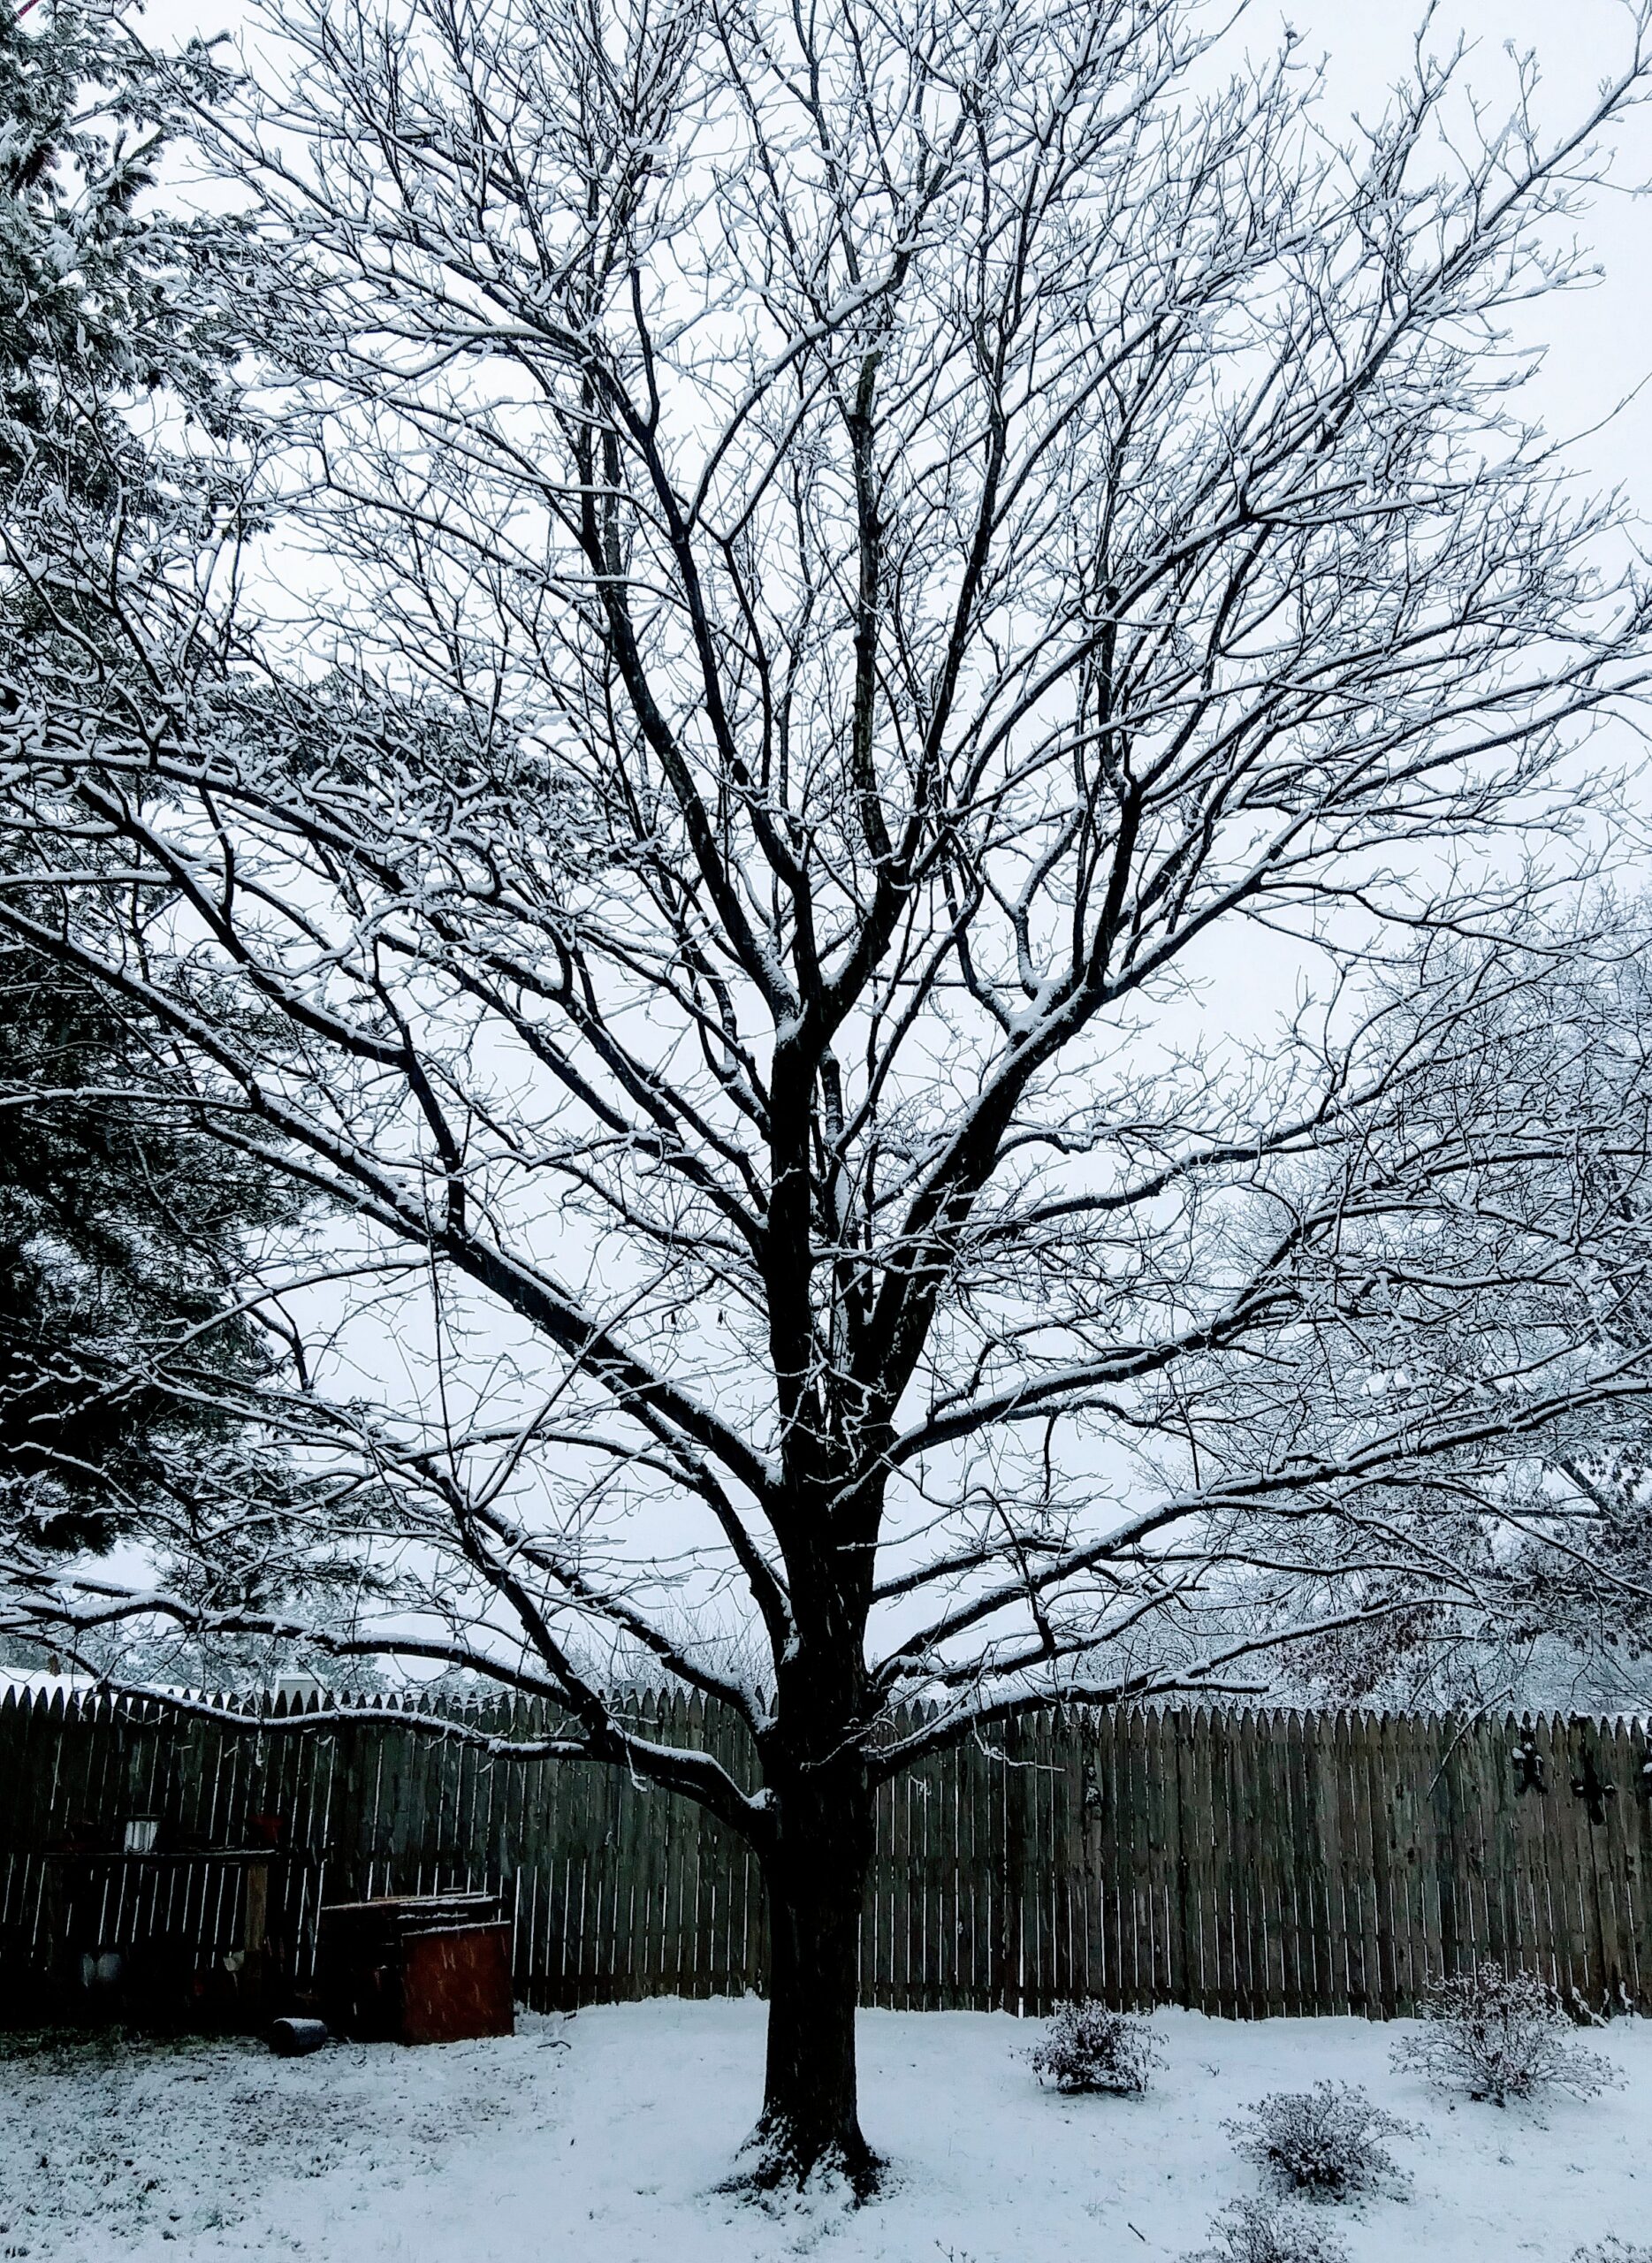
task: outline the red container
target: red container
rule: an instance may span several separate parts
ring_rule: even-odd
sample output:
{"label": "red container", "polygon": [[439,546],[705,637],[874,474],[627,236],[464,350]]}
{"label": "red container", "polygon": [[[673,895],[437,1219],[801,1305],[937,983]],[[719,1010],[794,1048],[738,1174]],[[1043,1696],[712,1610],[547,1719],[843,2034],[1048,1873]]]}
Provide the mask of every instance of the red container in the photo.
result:
{"label": "red container", "polygon": [[427,2043],[508,2035],[514,2029],[511,1972],[511,1927],[500,1913],[499,1897],[484,1893],[394,1898],[323,1908],[318,1939],[317,1987],[328,2023],[333,2031],[360,2039]]}

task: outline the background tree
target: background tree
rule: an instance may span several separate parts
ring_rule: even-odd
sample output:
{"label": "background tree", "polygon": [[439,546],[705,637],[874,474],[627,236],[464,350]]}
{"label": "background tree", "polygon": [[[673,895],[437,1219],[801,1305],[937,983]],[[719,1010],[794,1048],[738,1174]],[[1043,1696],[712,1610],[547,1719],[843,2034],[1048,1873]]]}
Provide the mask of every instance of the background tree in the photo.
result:
{"label": "background tree", "polygon": [[[218,450],[236,428],[235,324],[215,275],[219,232],[167,212],[151,193],[184,98],[223,85],[203,53],[164,68],[142,52],[107,8],[62,4],[0,19],[0,503],[10,557],[52,556],[60,567],[49,595],[26,573],[7,575],[0,599],[0,694],[15,725],[42,683],[85,680],[91,651],[107,667],[141,665],[108,599],[112,571],[148,583],[198,563],[203,532],[237,493]],[[298,1216],[293,1184],[221,1146],[164,1024],[122,1010],[84,972],[49,950],[8,940],[0,960],[0,1523],[45,1549],[103,1547],[156,1495],[189,1495],[231,1446],[233,1393],[267,1377],[281,1341],[242,1298],[248,1241]],[[4,872],[37,918],[108,923],[61,895],[34,887],[33,843],[11,839]],[[148,655],[151,690],[176,674],[173,655]],[[145,917],[157,917],[165,895],[139,892]],[[135,607],[153,627],[157,610],[141,595]],[[110,887],[131,878],[104,859]]]}
{"label": "background tree", "polygon": [[[1636,1662],[1645,1656],[1652,1602],[1652,1527],[1647,1512],[1646,1403],[1637,1393],[1581,1401],[1549,1423],[1519,1459],[1494,1451],[1476,1467],[1458,1457],[1429,1483],[1375,1499],[1359,1519],[1309,1536],[1309,1549],[1328,1541],[1319,1566],[1321,1607],[1338,1604],[1343,1623],[1290,1651],[1287,1681],[1296,1692],[1465,1709],[1542,1701],[1570,1682],[1580,1711],[1636,1702]],[[1551,1236],[1558,1265],[1592,1307],[1597,1349],[1632,1360],[1650,1338],[1641,1267],[1647,1185],[1647,1060],[1652,1014],[1646,906],[1623,910],[1612,937],[1549,931],[1528,948],[1465,959],[1456,945],[1430,944],[1427,956],[1474,977],[1450,1043],[1431,1053],[1428,1083],[1408,1104],[1408,1137],[1414,1144],[1509,1142],[1521,1152],[1527,1233]],[[1483,1350],[1471,1333],[1437,1340],[1418,1370],[1417,1286],[1376,1270],[1350,1318],[1353,1367],[1321,1379],[1299,1419],[1301,1436],[1346,1406],[1350,1387],[1393,1399],[1460,1390]],[[1282,1534],[1279,1566],[1257,1574],[1252,1588],[1260,1624],[1285,1623],[1301,1609],[1309,1566]],[[1587,1257],[1572,1238],[1580,1198],[1619,1223]],[[1517,1334],[1533,1306],[1512,1272],[1501,1323]],[[1382,1595],[1386,1613],[1357,1618],[1351,1605]],[[1395,1010],[1409,1022],[1418,1002],[1393,989]],[[1455,1582],[1440,1575],[1447,1554],[1468,1574]]]}
{"label": "background tree", "polygon": [[[1625,65],[1573,134],[1541,143],[1520,74],[1511,121],[1491,133],[1428,57],[1346,150],[1323,137],[1295,50],[1230,79],[1183,0],[829,1],[802,15],[745,0],[413,0],[392,11],[293,4],[279,19],[285,72],[196,126],[247,202],[222,255],[260,332],[270,538],[221,513],[185,573],[115,560],[91,595],[69,530],[7,552],[15,601],[97,613],[80,674],[35,667],[11,724],[4,819],[64,912],[0,888],[0,924],[169,1033],[157,1095],[187,1072],[237,1152],[337,1206],[331,1284],[294,1305],[305,1383],[261,1402],[319,1482],[282,1517],[156,1520],[172,1585],[9,1552],[10,1620],[81,1645],[161,1624],[437,1663],[559,1701],[557,1750],[596,1756],[704,1803],[753,1845],[768,1889],[773,1975],[755,2182],[876,2177],[856,2107],[856,1925],[877,1787],[919,1756],[1039,1705],[1245,1685],[1268,1653],[1488,1593],[1525,1467],[1580,1412],[1642,1396],[1644,1074],[1591,1086],[1552,1044],[1555,952],[1541,931],[1611,804],[1602,720],[1645,680],[1647,598],[1613,563],[1618,512],[1571,493],[1559,459],[1516,420],[1506,316],[1571,274],[1552,235],[1597,167],[1590,139],[1643,88],[1647,17],[1630,11]],[[613,1688],[636,1657],[745,1720],[758,1788],[636,1732]],[[272,1605],[326,1571],[324,1608]]]}
{"label": "background tree", "polygon": [[94,989],[42,953],[0,952],[0,1101],[6,1132],[0,1156],[0,1492],[4,1526],[49,1548],[106,1548],[156,1490],[188,1489],[233,1429],[229,1397],[264,1379],[272,1363],[269,1342],[241,1302],[249,1238],[293,1215],[288,1188],[228,1155],[182,1105],[166,1113],[133,1077],[131,1056],[143,1032],[124,1024]]}

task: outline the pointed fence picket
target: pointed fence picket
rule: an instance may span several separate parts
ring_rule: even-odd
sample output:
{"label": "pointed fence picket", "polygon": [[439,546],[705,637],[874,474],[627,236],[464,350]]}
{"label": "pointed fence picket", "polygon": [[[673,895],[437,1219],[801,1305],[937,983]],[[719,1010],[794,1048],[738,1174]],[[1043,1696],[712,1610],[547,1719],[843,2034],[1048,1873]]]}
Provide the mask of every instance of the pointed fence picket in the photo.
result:
{"label": "pointed fence picket", "polygon": [[[1051,1711],[933,1756],[881,1790],[862,1932],[861,1994],[869,2005],[1042,2013],[1062,1996],[1090,1993],[1124,2008],[1172,2002],[1230,2016],[1407,2013],[1430,1979],[1483,1957],[1538,1971],[1588,2006],[1652,2011],[1652,1742],[1645,1721],[1197,1709]],[[157,1703],[11,1690],[0,1695],[0,1969],[47,1970],[67,1937],[115,1948],[160,1939],[206,1961],[233,1952],[244,1918],[245,1871],[209,1858],[210,1850],[249,1847],[277,1817],[289,1859],[275,1866],[270,1932],[301,1975],[309,1966],[321,1904],[377,1893],[489,1888],[507,1896],[518,1995],[541,2008],[655,1995],[763,1991],[767,1930],[757,1860],[735,1833],[681,1800],[597,1764],[515,1760],[395,1717],[301,1726],[302,1706],[276,1702],[264,1726],[234,1726]],[[704,1700],[646,1693],[633,1701],[636,1722],[651,1738],[713,1749],[736,1779],[755,1782],[755,1755],[740,1720]],[[64,1860],[65,1848],[114,1848],[133,1815],[159,1816],[166,1845],[198,1853],[164,1865]],[[554,1718],[543,1703],[515,1699],[461,1709],[462,1724],[518,1740],[546,1734]],[[906,1734],[931,1717],[919,1706],[897,1728]]]}

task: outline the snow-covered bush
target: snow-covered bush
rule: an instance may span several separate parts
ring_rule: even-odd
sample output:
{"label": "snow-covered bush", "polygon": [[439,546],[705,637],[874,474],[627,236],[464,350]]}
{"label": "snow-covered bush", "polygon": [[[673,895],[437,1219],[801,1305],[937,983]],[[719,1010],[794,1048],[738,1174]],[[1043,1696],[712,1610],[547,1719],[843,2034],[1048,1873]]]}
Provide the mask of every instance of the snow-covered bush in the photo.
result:
{"label": "snow-covered bush", "polygon": [[1652,2245],[1630,2244],[1613,2235],[1591,2247],[1579,2246],[1574,2252],[1571,2263],[1652,2263]]}
{"label": "snow-covered bush", "polygon": [[1274,2092],[1258,2101],[1243,2117],[1224,2123],[1240,2153],[1257,2161],[1282,2184],[1311,2198],[1336,2199],[1397,2183],[1402,2175],[1382,2140],[1409,2134],[1411,2126],[1374,2105],[1362,2087],[1321,2080],[1308,2092]]}
{"label": "snow-covered bush", "polygon": [[1610,2062],[1577,2043],[1572,2022],[1557,1992],[1534,1974],[1506,1971],[1488,1962],[1433,1985],[1422,2002],[1420,2028],[1395,2045],[1391,2061],[1397,2068],[1419,2073],[1437,2085],[1502,2105],[1555,2088],[1587,2098],[1622,2080]]}
{"label": "snow-covered bush", "polygon": [[1144,2092],[1164,2054],[1146,2020],[1115,2012],[1093,1999],[1057,2003],[1045,2035],[1029,2055],[1040,2082],[1049,2082],[1064,2093],[1106,2092],[1132,2095]]}
{"label": "snow-covered bush", "polygon": [[1238,2199],[1222,2211],[1211,2223],[1216,2244],[1184,2257],[1184,2263],[1347,2263],[1348,2249],[1339,2236],[1321,2219],[1316,2220],[1302,2209],[1263,2200]]}

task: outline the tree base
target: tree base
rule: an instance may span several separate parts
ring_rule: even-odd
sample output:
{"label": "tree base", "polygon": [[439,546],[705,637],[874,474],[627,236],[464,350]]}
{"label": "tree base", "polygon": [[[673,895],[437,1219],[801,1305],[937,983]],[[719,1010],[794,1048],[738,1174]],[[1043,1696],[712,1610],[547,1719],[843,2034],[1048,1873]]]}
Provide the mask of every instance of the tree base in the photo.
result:
{"label": "tree base", "polygon": [[851,2137],[823,2141],[806,2137],[788,2117],[766,2112],[741,2148],[733,2174],[718,2190],[771,2207],[805,2199],[840,2202],[844,2207],[856,2207],[874,2198],[883,2187],[886,2164],[873,2153],[857,2130]]}

